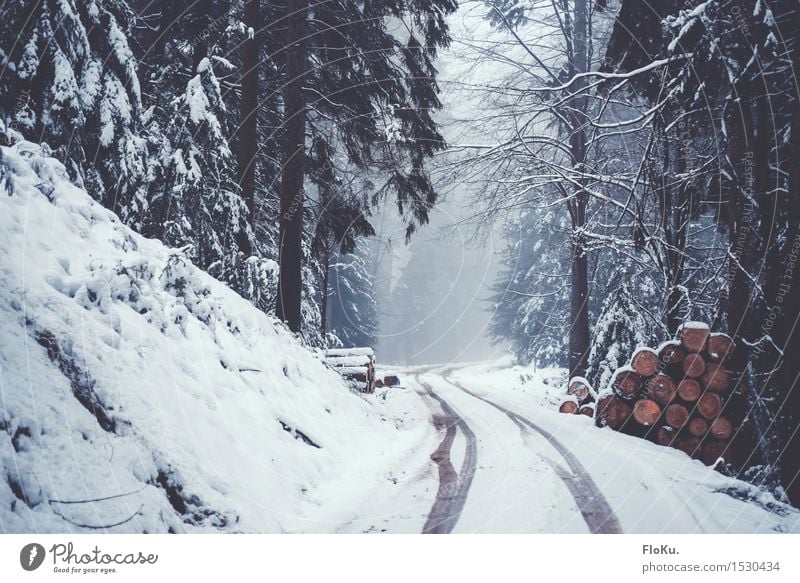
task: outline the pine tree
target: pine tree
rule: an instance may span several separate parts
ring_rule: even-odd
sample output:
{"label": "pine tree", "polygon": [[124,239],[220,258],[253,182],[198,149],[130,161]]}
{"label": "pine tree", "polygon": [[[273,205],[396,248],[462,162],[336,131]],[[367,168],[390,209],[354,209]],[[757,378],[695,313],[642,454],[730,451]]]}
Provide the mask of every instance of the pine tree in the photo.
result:
{"label": "pine tree", "polygon": [[497,342],[510,341],[512,349],[518,361],[526,364],[534,361],[540,365],[560,365],[567,361],[568,348],[564,331],[568,323],[568,284],[563,275],[563,265],[569,260],[564,250],[568,245],[565,233],[567,226],[564,220],[551,211],[542,215],[534,209],[523,213],[519,219],[508,226],[505,233],[509,243],[504,253],[504,267],[493,287],[492,310],[489,332]]}
{"label": "pine tree", "polygon": [[[425,161],[444,145],[431,113],[440,107],[433,63],[437,49],[449,42],[445,16],[457,8],[453,0],[402,1],[390,3],[339,3],[292,0],[268,4],[266,39],[275,70],[283,72],[272,79],[273,92],[282,90],[283,99],[281,200],[280,221],[281,272],[278,313],[295,330],[299,325],[300,268],[304,259],[300,252],[303,214],[302,210],[307,194],[304,189],[306,132],[315,140],[329,140],[329,150],[363,171],[375,171],[382,183],[371,192],[374,200],[393,192],[399,211],[407,222],[407,234],[426,221],[428,213],[437,196],[425,167]],[[402,36],[389,26],[390,20],[404,23]],[[333,140],[329,138],[331,123],[336,131]]]}
{"label": "pine tree", "polygon": [[623,270],[618,270],[609,287],[612,291],[606,296],[592,334],[593,340],[589,361],[590,367],[587,377],[598,390],[609,387],[614,371],[629,362],[631,354],[638,348],[654,346],[656,339],[652,333],[653,325],[643,314],[640,300],[635,299],[648,295],[642,293],[641,289],[635,291],[630,283],[630,275]]}
{"label": "pine tree", "polygon": [[3,61],[3,82],[0,88],[0,112],[7,124],[32,141],[47,143],[64,162],[75,181],[83,184],[91,195],[127,220],[130,209],[144,206],[144,185],[146,177],[146,142],[141,132],[143,115],[136,59],[128,46],[126,26],[129,13],[124,2],[90,0],[32,1],[4,3],[0,32],[0,57]]}
{"label": "pine tree", "polygon": [[204,57],[198,64],[196,75],[187,82],[185,90],[174,99],[166,117],[170,123],[163,129],[165,138],[158,154],[150,201],[149,221],[144,224],[144,231],[156,235],[169,245],[180,247],[191,243],[193,247],[189,255],[195,263],[224,279],[249,252],[251,235],[248,225],[248,210],[236,187],[233,171],[233,157],[228,145],[224,126],[225,114],[219,86],[209,59]]}
{"label": "pine tree", "polygon": [[367,346],[375,346],[378,326],[378,315],[377,304],[374,298],[373,281],[369,268],[369,259],[365,256],[367,247],[364,243],[352,253],[338,255],[331,269],[329,304],[330,332],[338,338],[344,347]]}

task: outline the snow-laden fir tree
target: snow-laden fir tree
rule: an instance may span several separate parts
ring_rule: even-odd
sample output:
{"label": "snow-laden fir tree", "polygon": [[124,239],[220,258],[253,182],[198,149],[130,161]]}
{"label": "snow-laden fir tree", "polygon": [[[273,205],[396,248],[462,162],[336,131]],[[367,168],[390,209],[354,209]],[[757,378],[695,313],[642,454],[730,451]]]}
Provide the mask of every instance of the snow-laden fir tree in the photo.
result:
{"label": "snow-laden fir tree", "polygon": [[625,269],[619,269],[607,287],[610,291],[603,302],[601,310],[593,329],[591,350],[589,358],[589,372],[587,378],[598,391],[609,387],[614,371],[618,368],[629,363],[632,353],[639,347],[655,347],[654,328],[653,323],[647,319],[642,308],[642,302],[635,296],[642,296],[641,290],[635,291],[629,279],[629,275]]}
{"label": "snow-laden fir tree", "polygon": [[158,164],[152,169],[149,208],[142,230],[158,237],[172,247],[192,246],[188,254],[195,263],[224,280],[228,280],[239,264],[250,255],[252,247],[247,208],[237,189],[234,159],[227,142],[225,107],[220,94],[220,87],[209,59],[204,57],[199,63],[195,75],[188,80],[184,91],[173,99],[166,113],[163,133],[159,150],[154,153]]}
{"label": "snow-laden fir tree", "polygon": [[7,125],[31,141],[46,143],[66,165],[73,180],[84,185],[91,195],[126,220],[130,209],[143,209],[146,172],[146,144],[141,134],[142,107],[136,59],[130,49],[127,38],[128,8],[123,1],[77,0],[25,0],[3,3],[3,17],[0,21],[0,65],[2,69],[0,88],[0,112]]}
{"label": "snow-laden fir tree", "polygon": [[338,338],[344,347],[375,346],[378,323],[378,313],[377,304],[374,298],[373,281],[367,245],[361,245],[352,253],[338,255],[331,267],[330,288],[328,297],[329,331]]}
{"label": "snow-laden fir tree", "polygon": [[549,211],[528,210],[506,228],[506,236],[509,242],[504,252],[503,268],[493,288],[492,300],[493,304],[489,332],[497,342],[509,341],[517,360],[522,363],[535,362],[540,365],[564,365],[567,357],[567,339],[565,330],[568,325],[569,302],[568,275],[564,274],[563,266],[569,258],[566,218]]}

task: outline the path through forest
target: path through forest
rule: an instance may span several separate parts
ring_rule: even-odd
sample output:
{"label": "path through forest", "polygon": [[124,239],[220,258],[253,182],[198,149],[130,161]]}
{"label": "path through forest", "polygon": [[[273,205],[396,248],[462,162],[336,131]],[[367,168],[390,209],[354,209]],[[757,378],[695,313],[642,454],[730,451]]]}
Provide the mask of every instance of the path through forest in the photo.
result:
{"label": "path through forest", "polygon": [[[593,533],[620,533],[622,528],[611,507],[581,463],[554,435],[527,418],[469,390],[464,384],[449,377],[453,367],[440,369],[426,368],[412,375],[415,388],[433,410],[432,419],[437,429],[444,431],[443,441],[431,457],[439,469],[439,488],[423,533],[452,533],[464,513],[470,522],[492,530],[507,528],[514,530],[513,518],[520,524],[542,519],[550,522],[548,492],[557,491],[557,498],[571,497],[568,503],[578,509],[574,515],[582,517],[585,525],[550,523],[558,530],[587,530]],[[459,430],[465,440],[460,471],[455,470],[453,445]],[[469,496],[472,483],[475,478],[487,485],[492,484],[490,496]],[[523,473],[523,482],[516,480]],[[558,508],[551,508],[561,517]],[[533,484],[548,486],[541,489]]]}

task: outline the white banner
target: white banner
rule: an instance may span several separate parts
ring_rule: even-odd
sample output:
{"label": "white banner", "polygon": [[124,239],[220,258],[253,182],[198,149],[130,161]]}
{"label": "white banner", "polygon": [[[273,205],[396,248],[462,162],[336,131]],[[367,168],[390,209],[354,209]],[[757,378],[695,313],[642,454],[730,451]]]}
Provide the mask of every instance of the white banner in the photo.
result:
{"label": "white banner", "polygon": [[571,582],[589,576],[591,581],[628,581],[719,580],[799,581],[800,577],[799,535],[454,535],[446,536],[300,535],[0,535],[0,582],[85,580],[117,582],[200,581],[338,581],[379,583],[417,581],[558,581]]}

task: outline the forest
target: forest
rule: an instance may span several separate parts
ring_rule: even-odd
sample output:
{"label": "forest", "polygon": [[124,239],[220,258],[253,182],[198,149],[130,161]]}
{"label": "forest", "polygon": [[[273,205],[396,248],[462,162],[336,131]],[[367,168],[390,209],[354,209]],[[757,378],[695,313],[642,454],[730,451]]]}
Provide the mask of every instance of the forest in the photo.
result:
{"label": "forest", "polygon": [[3,2],[0,23],[0,143],[8,147],[23,139],[41,144],[68,169],[69,179],[141,235],[160,240],[267,314],[274,315],[311,348],[367,346],[377,343],[382,314],[390,309],[421,336],[429,325],[424,304],[442,283],[435,257],[416,256],[391,292],[379,293],[375,284],[387,271],[379,262],[378,218],[389,208],[401,228],[395,248],[413,245],[442,201],[463,201],[470,235],[480,241],[491,228],[502,232],[501,266],[486,294],[490,337],[522,363],[561,367],[604,387],[637,347],[673,339],[684,322],[701,321],[733,338],[736,349],[730,364],[745,388],[748,423],[735,439],[744,455],[735,475],[800,505],[800,231],[800,8],[794,0],[182,0],[23,0]]}

